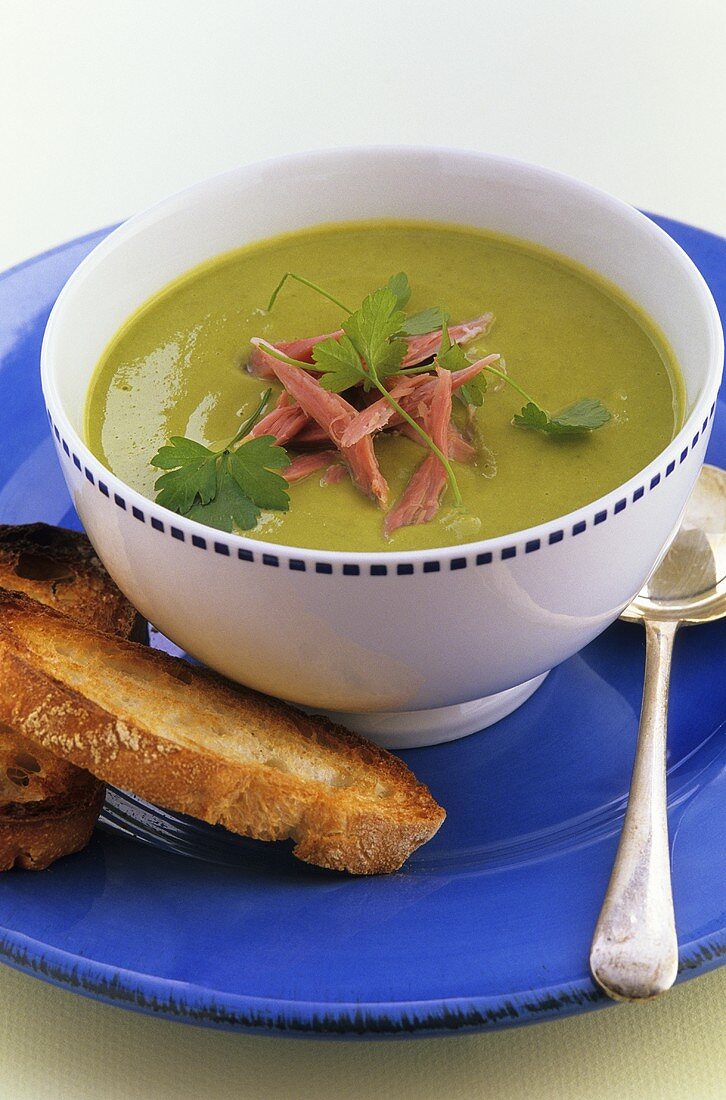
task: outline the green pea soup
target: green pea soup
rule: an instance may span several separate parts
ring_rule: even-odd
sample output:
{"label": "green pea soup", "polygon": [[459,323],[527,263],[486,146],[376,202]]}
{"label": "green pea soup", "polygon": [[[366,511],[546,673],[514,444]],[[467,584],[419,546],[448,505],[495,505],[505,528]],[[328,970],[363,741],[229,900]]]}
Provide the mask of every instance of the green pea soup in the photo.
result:
{"label": "green pea soup", "polygon": [[[271,312],[264,311],[272,291],[286,271],[298,272],[354,306],[397,271],[407,272],[412,288],[410,312],[441,304],[456,323],[492,310],[497,319],[488,334],[465,347],[470,360],[497,351],[505,359],[507,373],[549,411],[556,411],[584,397],[598,397],[613,415],[602,429],[558,439],[511,424],[524,402],[514,390],[490,382],[484,401],[466,425],[478,450],[471,464],[453,463],[465,505],[455,508],[448,487],[437,515],[430,523],[398,529],[389,539],[383,535],[383,511],[348,479],[321,485],[321,471],[290,486],[290,511],[264,511],[249,537],[290,546],[353,551],[406,551],[455,545],[509,533],[556,518],[600,497],[645,467],[670,441],[683,422],[683,387],[675,358],[652,322],[616,288],[569,260],[532,245],[479,230],[416,222],[377,222],[322,226],[264,241],[215,258],[168,285],[130,317],[102,355],[88,393],[85,431],[89,447],[105,466],[151,500],[159,473],[149,461],[171,436],[187,436],[214,448],[230,440],[269,384],[244,370],[254,335],[274,343],[338,329],[342,311],[301,284],[288,281]],[[378,434],[374,448],[395,503],[426,452],[399,433]]]}

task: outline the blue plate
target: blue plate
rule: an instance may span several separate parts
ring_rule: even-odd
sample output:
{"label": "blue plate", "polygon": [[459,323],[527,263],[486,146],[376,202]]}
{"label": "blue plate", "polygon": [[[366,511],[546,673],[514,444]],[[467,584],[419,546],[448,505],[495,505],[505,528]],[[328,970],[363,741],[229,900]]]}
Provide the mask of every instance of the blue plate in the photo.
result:
{"label": "blue plate", "polygon": [[[405,759],[449,812],[440,833],[393,876],[359,880],[295,862],[285,845],[264,845],[153,811],[115,794],[89,848],[40,874],[14,872],[0,876],[0,958],[20,969],[100,1000],[185,1021],[232,1028],[304,1034],[393,1035],[498,1027],[591,1009],[607,1004],[588,974],[588,948],[621,828],[634,749],[643,674],[643,632],[620,622],[552,674],[526,706],[491,729],[450,745],[408,752]],[[724,741],[726,690],[723,663],[726,623],[684,631],[676,650],[669,744],[669,803],[673,876],[683,981],[716,965],[726,948],[722,859],[726,844]],[[46,521],[78,526],[52,450],[38,382],[38,358],[42,333],[53,300],[74,267],[105,235],[100,231],[31,260],[0,277],[0,522]],[[697,262],[723,307],[726,303],[726,240],[676,222],[657,219]],[[723,389],[709,452],[709,461],[726,467],[726,414]]]}

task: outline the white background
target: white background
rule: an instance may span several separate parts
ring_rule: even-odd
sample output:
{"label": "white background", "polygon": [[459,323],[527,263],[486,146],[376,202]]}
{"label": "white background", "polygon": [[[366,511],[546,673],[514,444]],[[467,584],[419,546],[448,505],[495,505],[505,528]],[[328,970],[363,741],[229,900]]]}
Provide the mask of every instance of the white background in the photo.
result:
{"label": "white background", "polygon": [[121,219],[187,184],[240,163],[312,147],[381,142],[449,144],[507,154],[558,168],[609,190],[631,202],[726,234],[726,2],[719,0],[274,0],[0,0],[0,269],[70,237]]}

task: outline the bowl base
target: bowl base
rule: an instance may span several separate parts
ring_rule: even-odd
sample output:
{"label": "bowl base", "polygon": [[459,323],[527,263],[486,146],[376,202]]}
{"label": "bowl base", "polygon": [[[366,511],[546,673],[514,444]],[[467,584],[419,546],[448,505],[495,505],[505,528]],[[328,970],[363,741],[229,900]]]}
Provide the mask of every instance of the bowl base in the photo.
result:
{"label": "bowl base", "polygon": [[459,704],[424,710],[363,713],[337,712],[323,712],[334,721],[388,749],[399,750],[436,745],[462,738],[488,727],[510,714],[525,702],[543,682],[549,673],[545,673],[504,691]]}

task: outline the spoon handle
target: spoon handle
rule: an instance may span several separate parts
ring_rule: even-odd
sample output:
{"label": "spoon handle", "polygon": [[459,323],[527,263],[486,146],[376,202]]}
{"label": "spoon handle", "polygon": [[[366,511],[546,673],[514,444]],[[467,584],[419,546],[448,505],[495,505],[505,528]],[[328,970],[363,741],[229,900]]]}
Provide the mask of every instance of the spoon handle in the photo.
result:
{"label": "spoon handle", "polygon": [[678,623],[645,620],[646,640],[645,679],[636,753],[627,809],[611,877],[591,944],[590,965],[595,980],[611,998],[639,1002],[656,996],[672,986],[678,969],[678,949],[671,887],[666,798],[666,748],[668,699],[672,649]]}

